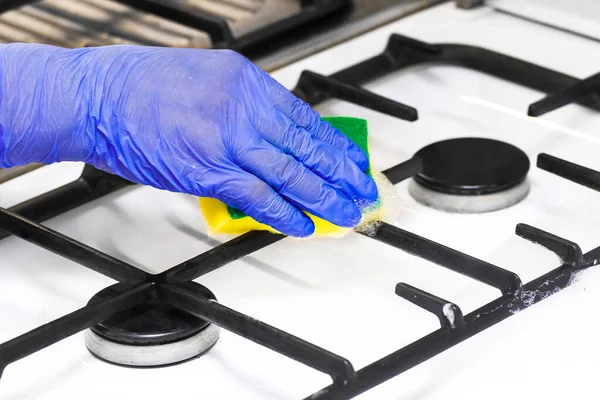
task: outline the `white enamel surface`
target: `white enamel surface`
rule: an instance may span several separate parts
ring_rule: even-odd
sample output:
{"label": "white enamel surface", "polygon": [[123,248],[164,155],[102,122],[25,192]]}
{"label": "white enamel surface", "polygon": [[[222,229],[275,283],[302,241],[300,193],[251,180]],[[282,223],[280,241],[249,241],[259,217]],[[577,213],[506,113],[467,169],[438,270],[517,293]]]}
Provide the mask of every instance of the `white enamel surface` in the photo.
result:
{"label": "white enamel surface", "polygon": [[600,2],[593,0],[487,0],[485,5],[519,16],[583,35],[595,39],[600,40]]}
{"label": "white enamel surface", "polygon": [[[362,236],[352,234],[342,239],[285,240],[198,279],[224,304],[348,358],[357,370],[438,328],[438,319],[394,295],[395,284],[405,282],[458,304],[466,314],[498,296],[498,291]],[[600,357],[597,310],[600,306],[600,270],[594,269],[582,273],[575,285],[363,395],[358,399],[397,400],[544,398],[596,399],[597,361]],[[572,105],[539,119],[525,117],[527,105],[543,95],[481,74],[454,67],[434,66],[394,74],[365,86],[372,91],[418,107],[421,120],[410,124],[344,102],[332,101],[318,108],[323,115],[349,115],[369,119],[372,156],[376,169],[383,169],[404,161],[423,146],[439,140],[462,136],[479,136],[505,140],[523,149],[533,160],[542,151],[600,170],[600,115]],[[138,369],[118,367],[102,362],[87,352],[82,332],[7,367],[0,383],[1,400],[126,399],[301,399],[331,383],[328,377],[224,330],[215,346],[199,359],[168,368]],[[413,232],[514,271],[526,282],[560,265],[557,257],[539,246],[523,241],[514,234],[515,224],[525,222],[578,242],[586,252],[600,244],[600,194],[534,168],[530,173],[531,192],[522,203],[499,212],[471,215],[446,214],[420,205],[407,194],[407,181],[397,186],[401,212],[395,224]],[[487,47],[583,78],[600,70],[600,45],[486,9],[461,11],[448,4],[413,16],[274,73],[275,78],[292,89],[304,68],[328,74],[382,51],[391,32],[402,33],[421,40],[466,43]],[[122,191],[48,222],[48,226],[149,271],[158,272],[209,249],[228,238],[208,238],[195,198],[139,187]],[[85,305],[92,295],[112,283],[109,279],[12,237],[0,242],[0,343]],[[0,187],[0,205],[8,206],[76,176],[81,165],[67,164],[48,167]]]}

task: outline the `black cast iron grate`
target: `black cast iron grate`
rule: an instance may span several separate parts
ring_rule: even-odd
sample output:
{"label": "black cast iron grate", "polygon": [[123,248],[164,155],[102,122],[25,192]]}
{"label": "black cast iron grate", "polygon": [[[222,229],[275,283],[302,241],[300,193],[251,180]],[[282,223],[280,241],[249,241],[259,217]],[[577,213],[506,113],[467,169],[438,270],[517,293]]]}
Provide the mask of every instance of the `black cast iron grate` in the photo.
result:
{"label": "black cast iron grate", "polygon": [[[119,282],[112,296],[97,303],[89,305],[0,345],[0,374],[10,364],[76,333],[86,329],[132,306],[159,298],[171,305],[212,323],[331,376],[333,384],[307,397],[307,399],[350,399],[415,366],[570,285],[577,273],[598,263],[600,246],[584,255],[577,244],[527,225],[519,224],[515,232],[523,238],[542,245],[561,257],[564,265],[524,285],[516,274],[383,222],[372,238],[501,290],[502,296],[465,316],[457,305],[404,283],[397,283],[395,293],[436,316],[440,319],[440,329],[356,372],[349,360],[227,307],[214,300],[200,296],[194,288],[201,285],[190,281],[285,238],[268,232],[250,232],[159,274],[148,274],[130,265],[7,210],[0,208],[0,229],[69,259]],[[542,153],[538,159],[538,167],[600,191],[600,173]],[[395,183],[414,175],[420,168],[419,159],[412,159],[384,172]]]}
{"label": "black cast iron grate", "polygon": [[[563,265],[526,284],[514,273],[383,222],[372,238],[501,290],[501,297],[464,316],[457,305],[404,283],[396,284],[395,293],[439,317],[441,329],[355,372],[349,360],[197,294],[199,285],[192,280],[285,238],[264,231],[247,233],[159,274],[148,274],[124,262],[74,240],[35,222],[45,220],[126,186],[127,182],[87,166],[79,180],[8,210],[0,208],[0,230],[19,237],[118,281],[111,297],[85,307],[0,345],[0,374],[10,364],[102,321],[132,306],[159,298],[174,306],[331,376],[332,384],[305,399],[350,399],[394,377],[570,285],[578,272],[597,264],[600,259],[600,247],[584,254],[577,244],[525,224],[519,224],[515,230],[519,236],[544,246],[561,257]],[[453,63],[476,69],[550,93],[567,90],[578,83],[577,79],[487,50],[458,45],[431,45],[393,34],[384,53],[328,77],[304,72],[296,90],[297,94],[313,105],[334,97],[398,116],[405,115],[407,107],[364,91],[358,85],[403,67],[428,62]],[[546,154],[539,154],[538,167],[600,192],[600,172],[589,169]],[[413,176],[422,169],[421,160],[416,157],[383,172],[394,184]],[[599,110],[596,98],[579,98],[582,104]]]}

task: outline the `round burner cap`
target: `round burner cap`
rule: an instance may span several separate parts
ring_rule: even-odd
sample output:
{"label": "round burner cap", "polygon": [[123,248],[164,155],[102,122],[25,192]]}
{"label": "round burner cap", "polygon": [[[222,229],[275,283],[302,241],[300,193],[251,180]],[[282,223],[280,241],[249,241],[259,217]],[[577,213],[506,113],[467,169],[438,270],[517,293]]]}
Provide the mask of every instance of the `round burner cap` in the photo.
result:
{"label": "round burner cap", "polygon": [[[208,326],[208,322],[167,304],[160,300],[151,300],[146,303],[137,305],[91,327],[94,333],[103,338],[120,344],[141,346],[146,345],[161,345],[186,339],[198,333]],[[101,290],[90,300],[90,304],[109,298],[113,295],[119,284]],[[208,298],[215,298],[209,290],[199,285],[199,295]]]}
{"label": "round burner cap", "polygon": [[[214,345],[219,336],[219,327],[157,299],[140,304],[113,316],[87,330],[85,336],[85,343],[89,350],[100,358],[117,364],[133,366],[156,366],[169,365],[193,358],[205,352]],[[89,303],[93,304],[112,297],[120,292],[124,284],[120,283],[103,290],[94,296]],[[188,282],[186,288],[193,291],[199,296],[209,299],[215,299],[214,295],[206,288],[196,283]]]}
{"label": "round burner cap", "polygon": [[530,160],[524,152],[511,144],[495,140],[482,138],[457,138],[434,143],[423,148],[415,154],[423,160],[423,171],[415,176],[414,180],[425,187],[436,192],[461,195],[479,195],[497,193],[512,188],[524,181],[530,168]]}

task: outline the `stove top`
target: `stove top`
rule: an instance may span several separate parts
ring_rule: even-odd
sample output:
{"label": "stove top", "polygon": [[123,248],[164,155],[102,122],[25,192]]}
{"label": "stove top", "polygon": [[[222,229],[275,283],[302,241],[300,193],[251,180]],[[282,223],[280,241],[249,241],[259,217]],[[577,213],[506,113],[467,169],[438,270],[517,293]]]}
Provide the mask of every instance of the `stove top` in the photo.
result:
{"label": "stove top", "polygon": [[[235,238],[207,236],[195,198],[139,187],[73,162],[43,167],[0,185],[0,229],[7,232],[0,244],[4,262],[0,274],[0,314],[5,322],[0,333],[1,399],[141,397],[158,399],[167,396],[261,399],[438,398],[503,398],[528,396],[593,398],[593,361],[600,353],[595,343],[596,322],[588,316],[599,307],[600,274],[594,267],[600,258],[599,214],[592,211],[600,198],[600,123],[597,98],[591,92],[600,60],[599,45],[486,8],[462,12],[447,3],[407,18],[275,72],[273,76],[314,105],[324,115],[349,115],[369,120],[373,163],[394,183],[402,210],[397,220],[384,222],[373,235],[354,234],[342,239],[295,240],[257,231]],[[417,184],[429,161],[421,149],[452,139],[493,140],[527,155],[529,191],[516,203],[492,212],[463,213],[437,209],[414,198],[409,186]],[[190,326],[157,323],[147,331],[114,318],[123,310],[152,302],[186,311]],[[156,365],[158,349],[138,348],[152,345],[158,328],[166,345],[186,342],[201,357],[189,361],[157,359],[172,366],[157,368],[128,368],[114,364]],[[569,49],[569,56],[558,58],[547,46]],[[460,193],[476,199],[481,193]],[[569,385],[551,385],[560,378]],[[142,331],[132,340],[130,330]]]}

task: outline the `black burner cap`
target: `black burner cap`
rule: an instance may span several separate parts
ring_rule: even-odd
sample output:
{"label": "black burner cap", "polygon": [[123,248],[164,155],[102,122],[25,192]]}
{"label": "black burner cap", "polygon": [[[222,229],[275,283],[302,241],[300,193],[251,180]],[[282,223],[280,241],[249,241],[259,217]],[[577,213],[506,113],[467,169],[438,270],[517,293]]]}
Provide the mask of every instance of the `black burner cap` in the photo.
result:
{"label": "black burner cap", "polygon": [[479,195],[495,193],[512,188],[525,180],[530,167],[530,162],[525,152],[510,144],[496,140],[481,138],[457,138],[434,143],[423,148],[415,154],[423,160],[423,171],[414,177],[416,182],[434,191],[450,194],[469,195]]}
{"label": "black burner cap", "polygon": [[[107,340],[121,344],[138,346],[151,345],[158,345],[176,342],[186,339],[200,332],[207,327],[210,323],[186,312],[171,306],[161,300],[153,300],[124,311],[90,328],[94,333]],[[93,304],[107,298],[112,297],[123,284],[116,284],[99,292],[90,300],[89,304]],[[193,283],[186,288],[194,291],[205,298],[215,299],[214,295],[206,288],[198,284]]]}

